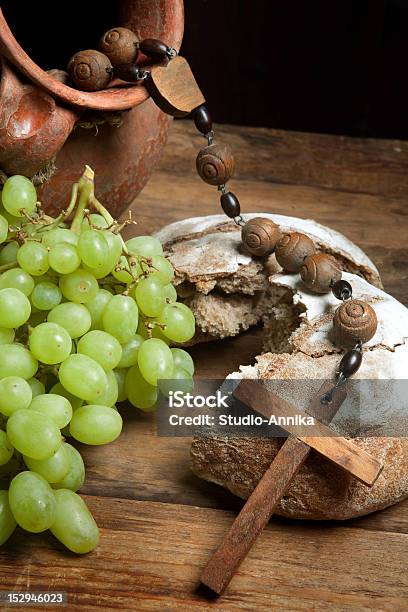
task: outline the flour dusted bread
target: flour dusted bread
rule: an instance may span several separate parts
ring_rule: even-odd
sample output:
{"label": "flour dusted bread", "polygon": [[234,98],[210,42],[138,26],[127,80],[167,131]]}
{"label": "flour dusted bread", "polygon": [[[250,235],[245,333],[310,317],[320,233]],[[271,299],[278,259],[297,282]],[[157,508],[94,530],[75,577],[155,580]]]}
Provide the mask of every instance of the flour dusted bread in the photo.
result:
{"label": "flour dusted bread", "polygon": [[[284,274],[272,255],[267,262],[252,258],[241,250],[239,232],[221,216],[185,220],[167,227],[158,234],[176,270],[177,289],[195,312],[199,329],[196,341],[232,336],[262,321],[264,325],[264,351],[257,359],[255,365],[242,365],[239,372],[230,374],[233,378],[288,379],[332,379],[342,352],[332,341],[332,317],[339,302],[332,294],[318,295],[307,292],[298,275]],[[408,414],[408,398],[403,402],[400,397],[392,406],[385,398],[377,397],[375,403],[368,397],[363,420],[353,423],[353,415],[340,412],[334,426],[340,430],[362,435],[354,442],[385,463],[384,470],[371,490],[350,477],[313,452],[282,499],[277,512],[285,516],[312,519],[346,519],[379,510],[408,496],[408,439],[392,437],[394,431],[390,425]],[[381,290],[381,282],[376,268],[360,249],[341,235],[312,221],[274,215],[269,216],[286,231],[295,230],[305,233],[313,239],[318,249],[337,258],[346,272],[343,276],[352,284],[355,296],[368,302],[376,312],[379,326],[375,335],[365,346],[363,364],[357,375],[360,379],[407,379],[408,365],[408,309]],[[225,438],[220,430],[211,437],[194,439],[191,450],[192,469],[198,476],[223,486],[242,498],[247,498],[276,454],[281,443],[278,439],[240,438]],[[376,437],[371,437],[369,428],[375,428]]]}

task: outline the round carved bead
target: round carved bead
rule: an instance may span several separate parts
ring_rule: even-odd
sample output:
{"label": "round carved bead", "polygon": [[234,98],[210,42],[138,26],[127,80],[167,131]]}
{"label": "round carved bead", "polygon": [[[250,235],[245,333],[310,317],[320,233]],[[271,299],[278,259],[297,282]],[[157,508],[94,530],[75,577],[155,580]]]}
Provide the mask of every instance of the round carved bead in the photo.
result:
{"label": "round carved bead", "polygon": [[240,214],[240,204],[238,198],[232,192],[228,192],[222,194],[220,198],[221,205],[223,210],[227,216],[231,218],[237,218]]}
{"label": "round carved bead", "polygon": [[357,372],[360,367],[362,363],[362,350],[353,349],[346,352],[342,358],[339,365],[338,373],[343,375],[346,379],[350,377]]}
{"label": "round carved bead", "polygon": [[324,253],[316,253],[309,256],[304,260],[303,265],[300,271],[300,276],[308,289],[316,293],[325,293],[329,292],[334,283],[341,279],[341,270],[337,261],[331,256]]}
{"label": "round carved bead", "polygon": [[332,288],[332,292],[337,299],[344,301],[350,299],[352,296],[352,288],[351,284],[347,281],[343,279],[335,283]]}
{"label": "round carved bead", "polygon": [[139,52],[138,47],[138,38],[131,30],[121,27],[117,27],[111,29],[104,34],[100,40],[99,47],[100,51],[106,55],[110,60],[112,65],[128,63],[132,63],[136,61]]}
{"label": "round carved bead", "polygon": [[281,237],[281,232],[279,226],[269,219],[260,217],[256,217],[247,222],[242,229],[241,237],[246,248],[252,255],[259,256],[266,256],[271,254],[274,250],[277,243]]}
{"label": "round carved bead", "polygon": [[338,345],[346,347],[353,347],[359,342],[366,343],[375,335],[377,328],[377,318],[374,309],[366,302],[354,299],[343,303],[339,306],[335,312],[333,320],[334,340]]}
{"label": "round carved bead", "polygon": [[307,257],[314,254],[316,249],[314,243],[309,237],[302,233],[296,232],[284,234],[277,244],[275,252],[276,259],[283,269],[289,272],[299,272],[306,258]]}
{"label": "round carved bead", "polygon": [[225,145],[212,144],[202,149],[199,153],[196,160],[196,166],[199,176],[207,183],[213,185],[221,185],[226,183],[232,176],[234,169],[234,158],[229,147]]}
{"label": "round carved bead", "polygon": [[86,50],[76,53],[70,60],[68,66],[68,72],[74,84],[80,89],[84,91],[96,91],[104,89],[109,83],[111,79],[112,64],[106,55],[96,50]]}

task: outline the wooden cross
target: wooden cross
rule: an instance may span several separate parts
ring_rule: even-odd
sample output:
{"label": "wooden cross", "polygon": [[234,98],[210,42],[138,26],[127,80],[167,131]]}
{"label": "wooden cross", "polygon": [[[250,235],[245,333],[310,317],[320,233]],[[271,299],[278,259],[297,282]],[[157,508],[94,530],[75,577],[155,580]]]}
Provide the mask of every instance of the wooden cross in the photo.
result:
{"label": "wooden cross", "polygon": [[[220,546],[213,555],[201,574],[201,583],[214,595],[220,595],[228,585],[235,572],[270,519],[276,507],[313,448],[323,456],[349,473],[368,486],[372,486],[380,474],[383,467],[381,463],[347,439],[333,435],[333,431],[326,424],[332,420],[346,398],[346,391],[344,387],[339,387],[334,395],[330,404],[322,404],[321,397],[331,389],[332,383],[325,383],[311,401],[307,411],[303,416],[313,416],[317,421],[313,427],[318,436],[313,437],[297,435],[296,429],[289,426],[282,427],[290,434],[259,482],[229,530]],[[237,399],[268,419],[272,416],[288,416],[302,413],[287,402],[266,389],[261,382],[254,380],[245,380],[240,382],[233,394]]]}

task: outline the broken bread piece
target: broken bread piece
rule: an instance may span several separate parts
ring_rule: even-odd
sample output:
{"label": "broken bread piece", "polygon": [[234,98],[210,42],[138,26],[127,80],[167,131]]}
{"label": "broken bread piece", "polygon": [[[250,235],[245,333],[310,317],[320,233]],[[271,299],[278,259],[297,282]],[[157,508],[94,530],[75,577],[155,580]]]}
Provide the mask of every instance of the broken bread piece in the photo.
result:
{"label": "broken bread piece", "polygon": [[[223,214],[182,220],[165,227],[156,234],[162,243],[166,254],[175,268],[175,285],[178,293],[196,315],[197,333],[194,342],[234,336],[254,325],[274,316],[277,321],[287,316],[296,319],[297,309],[292,308],[290,296],[285,290],[268,282],[269,278],[281,270],[273,254],[266,260],[255,258],[244,252],[240,237],[240,227],[224,218]],[[344,270],[357,274],[375,286],[382,287],[380,276],[374,264],[356,245],[339,233],[313,221],[280,215],[258,213],[244,216],[246,220],[260,215],[269,218],[280,225],[282,232],[297,231],[307,234],[314,242],[318,250],[332,255],[337,259]]]}

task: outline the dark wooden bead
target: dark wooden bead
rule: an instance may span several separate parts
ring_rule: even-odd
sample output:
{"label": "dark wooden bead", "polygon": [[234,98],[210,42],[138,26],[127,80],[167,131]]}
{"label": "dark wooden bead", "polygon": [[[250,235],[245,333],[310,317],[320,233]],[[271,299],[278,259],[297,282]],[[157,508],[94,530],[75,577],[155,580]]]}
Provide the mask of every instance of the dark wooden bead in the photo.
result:
{"label": "dark wooden bead", "polygon": [[351,284],[347,281],[342,279],[333,284],[332,291],[337,299],[344,301],[350,299],[352,296],[352,288]]}
{"label": "dark wooden bead", "polygon": [[323,253],[316,253],[306,258],[300,271],[300,276],[308,289],[316,293],[325,293],[329,292],[334,283],[341,279],[341,270],[337,261],[330,255]]}
{"label": "dark wooden bead", "polygon": [[121,27],[117,27],[111,29],[104,34],[100,40],[99,47],[100,51],[108,57],[113,65],[127,63],[132,63],[136,61],[139,52],[138,47],[138,38],[131,30]]}
{"label": "dark wooden bead", "polygon": [[240,204],[238,199],[232,192],[228,192],[221,195],[220,199],[222,208],[225,213],[228,217],[233,218],[240,216]]}
{"label": "dark wooden bead", "polygon": [[139,68],[135,64],[129,63],[122,64],[117,64],[113,69],[113,76],[118,78],[124,81],[131,82],[137,82],[141,80]]}
{"label": "dark wooden bead", "polygon": [[139,43],[139,50],[147,56],[157,61],[161,61],[167,58],[168,46],[160,40],[156,39],[145,39]]}
{"label": "dark wooden bead", "polygon": [[347,379],[357,372],[360,367],[362,363],[362,352],[356,349],[352,349],[345,353],[340,362],[338,372],[339,374],[343,374]]}
{"label": "dark wooden bead", "polygon": [[223,185],[230,179],[233,173],[235,164],[233,155],[229,147],[225,145],[213,144],[202,149],[199,153],[196,160],[196,166],[199,176],[207,183],[213,185]]}
{"label": "dark wooden bead", "polygon": [[281,237],[281,232],[279,226],[269,219],[260,217],[256,217],[247,222],[243,227],[241,235],[244,246],[251,254],[259,257],[270,255],[274,250],[277,243]]}
{"label": "dark wooden bead", "polygon": [[292,232],[283,235],[276,247],[275,253],[276,259],[283,269],[289,272],[299,272],[306,258],[307,257],[314,254],[316,249],[312,240],[305,234],[297,232]]}
{"label": "dark wooden bead", "polygon": [[334,314],[333,323],[334,340],[339,345],[348,348],[352,348],[359,342],[366,343],[375,335],[377,328],[377,317],[375,311],[368,303],[361,300],[352,299],[345,302],[338,307]]}
{"label": "dark wooden bead", "polygon": [[194,122],[196,127],[198,131],[205,135],[212,131],[212,120],[210,114],[206,105],[203,105],[194,110]]}
{"label": "dark wooden bead", "polygon": [[80,90],[87,91],[96,91],[104,89],[110,83],[112,71],[112,66],[108,57],[99,51],[95,50],[86,50],[76,53],[70,60],[68,66],[68,71],[72,81]]}

